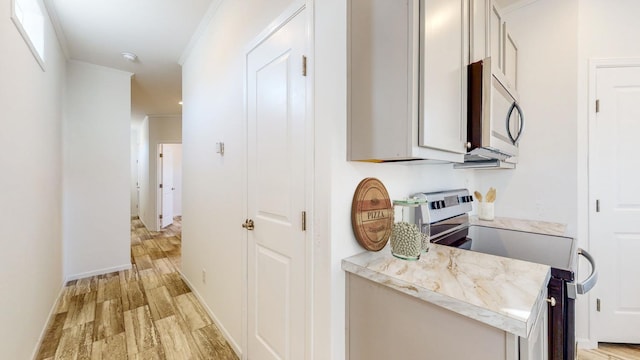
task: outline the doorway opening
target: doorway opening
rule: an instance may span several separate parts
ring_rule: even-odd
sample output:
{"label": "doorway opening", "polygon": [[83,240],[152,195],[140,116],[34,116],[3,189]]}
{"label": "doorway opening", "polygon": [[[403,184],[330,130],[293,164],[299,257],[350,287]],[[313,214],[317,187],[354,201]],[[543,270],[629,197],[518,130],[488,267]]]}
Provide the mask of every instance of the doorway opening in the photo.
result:
{"label": "doorway opening", "polygon": [[161,231],[175,223],[177,218],[181,223],[182,207],[182,144],[158,144],[158,150],[157,182],[159,185],[157,191],[157,205],[158,221],[157,228]]}

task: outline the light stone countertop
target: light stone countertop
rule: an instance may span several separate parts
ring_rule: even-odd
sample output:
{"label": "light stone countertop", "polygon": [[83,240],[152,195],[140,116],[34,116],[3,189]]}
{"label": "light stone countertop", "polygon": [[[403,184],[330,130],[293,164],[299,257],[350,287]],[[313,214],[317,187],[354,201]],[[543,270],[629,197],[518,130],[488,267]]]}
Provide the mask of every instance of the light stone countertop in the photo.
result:
{"label": "light stone countertop", "polygon": [[518,336],[527,338],[541,309],[546,309],[546,289],[550,276],[550,266],[537,264],[444,246],[432,244],[429,251],[417,261],[405,261],[392,256],[389,245],[378,252],[365,252],[342,260],[342,268],[346,271],[447,309]]}
{"label": "light stone countertop", "polygon": [[479,220],[477,216],[471,216],[469,220],[471,225],[475,225],[488,227],[522,231],[549,235],[562,236],[566,236],[566,225],[559,223],[510,218],[497,217],[492,221]]}

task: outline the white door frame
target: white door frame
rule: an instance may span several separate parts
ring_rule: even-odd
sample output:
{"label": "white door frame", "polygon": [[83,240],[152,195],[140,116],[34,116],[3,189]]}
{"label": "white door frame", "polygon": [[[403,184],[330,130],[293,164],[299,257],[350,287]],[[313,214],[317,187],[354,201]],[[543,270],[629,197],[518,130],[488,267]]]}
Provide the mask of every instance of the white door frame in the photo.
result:
{"label": "white door frame", "polygon": [[[595,199],[592,194],[592,186],[591,179],[595,177],[596,162],[592,152],[592,146],[595,142],[596,114],[595,103],[597,99],[597,70],[607,68],[640,67],[640,58],[591,58],[589,62],[588,95],[588,131],[587,158],[588,156],[587,183],[588,214],[587,223],[588,235],[587,240],[588,248],[592,248],[592,241],[597,241],[591,237],[592,229],[592,217],[595,210]],[[593,319],[597,317],[596,303],[596,299],[591,297],[591,292],[588,293],[589,315],[588,323],[590,343],[588,347],[594,348],[598,346],[599,336],[597,325]],[[597,254],[594,254],[596,262],[598,261]]]}
{"label": "white door frame", "polygon": [[[314,177],[315,169],[314,121],[313,92],[314,87],[313,64],[313,31],[314,25],[313,18],[313,0],[296,1],[292,4],[276,18],[257,36],[245,47],[244,52],[244,111],[243,134],[248,135],[247,123],[248,119],[248,75],[246,70],[248,65],[248,55],[262,43],[286,24],[299,13],[306,9],[307,30],[306,39],[307,69],[306,92],[306,119],[305,150],[307,167],[305,173],[305,202],[307,206],[307,217],[305,257],[305,359],[313,359],[314,350],[314,316],[314,251],[314,199],[313,195],[315,187]],[[242,330],[241,347],[245,350],[242,355],[242,359],[247,359],[248,338],[248,235],[246,232],[242,241],[242,278],[244,283],[242,287]],[[248,150],[245,150],[243,170],[243,188],[248,189],[247,177]],[[244,214],[248,214],[248,198],[245,190],[242,201]],[[244,149],[248,149],[247,143]]]}

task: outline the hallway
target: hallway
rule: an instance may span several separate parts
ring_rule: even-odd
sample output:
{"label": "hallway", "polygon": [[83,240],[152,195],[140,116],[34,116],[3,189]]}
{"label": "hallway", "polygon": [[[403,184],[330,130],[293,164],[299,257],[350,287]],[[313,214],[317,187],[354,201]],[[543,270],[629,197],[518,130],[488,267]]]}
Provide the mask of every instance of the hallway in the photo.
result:
{"label": "hallway", "polygon": [[160,232],[149,232],[139,220],[133,220],[131,226],[131,247],[132,269],[69,282],[64,289],[57,307],[37,356],[37,360],[62,359],[224,359],[238,359],[235,354],[194,295],[179,274],[181,258],[181,219],[177,217],[175,223]]}

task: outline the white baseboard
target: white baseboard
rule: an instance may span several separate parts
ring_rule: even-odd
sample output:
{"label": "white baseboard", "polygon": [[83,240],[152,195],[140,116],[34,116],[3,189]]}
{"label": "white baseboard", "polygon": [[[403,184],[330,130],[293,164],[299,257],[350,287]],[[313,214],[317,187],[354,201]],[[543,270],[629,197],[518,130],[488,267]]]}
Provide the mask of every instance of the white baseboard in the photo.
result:
{"label": "white baseboard", "polygon": [[588,339],[577,339],[577,344],[579,349],[597,349],[598,347],[598,342],[587,338]]}
{"label": "white baseboard", "polygon": [[49,313],[48,318],[43,329],[42,330],[37,342],[36,346],[32,354],[31,359],[36,360],[37,355],[40,348],[48,330],[51,324],[54,319],[55,312],[59,305],[59,303],[62,297],[66,281],[63,281],[60,287],[60,289],[52,307],[51,308]]}
{"label": "white baseboard", "polygon": [[180,270],[179,272],[181,277],[189,287],[192,292],[203,306],[208,314],[212,319],[215,324],[222,333],[222,334],[230,345],[231,347],[239,358],[242,359],[242,352],[241,348],[232,338],[229,333],[206,303],[201,295],[195,289],[193,285]]}
{"label": "white baseboard", "polygon": [[127,263],[129,264],[125,264],[113,267],[101,269],[93,271],[72,275],[66,277],[65,283],[69,281],[100,275],[115,272],[124,270],[128,270],[132,268],[132,263]]}

